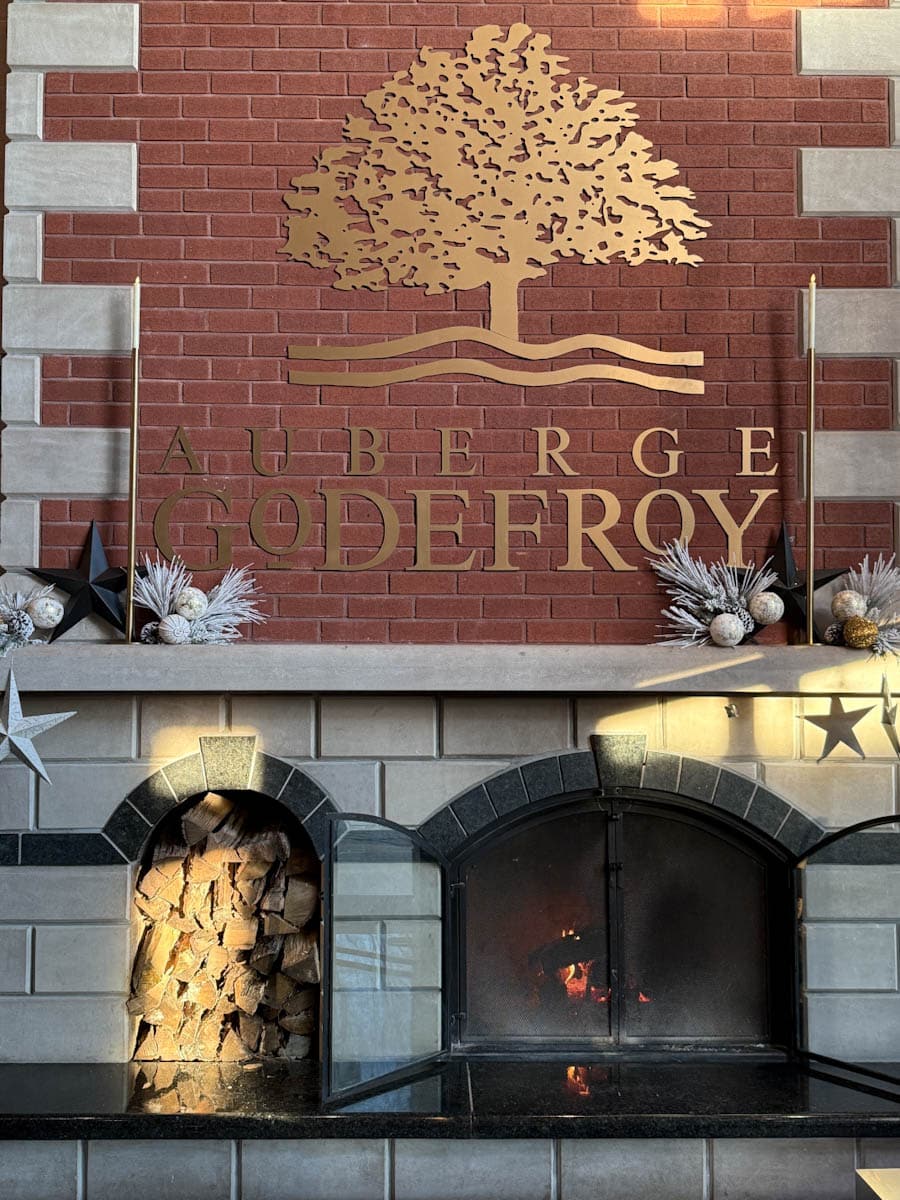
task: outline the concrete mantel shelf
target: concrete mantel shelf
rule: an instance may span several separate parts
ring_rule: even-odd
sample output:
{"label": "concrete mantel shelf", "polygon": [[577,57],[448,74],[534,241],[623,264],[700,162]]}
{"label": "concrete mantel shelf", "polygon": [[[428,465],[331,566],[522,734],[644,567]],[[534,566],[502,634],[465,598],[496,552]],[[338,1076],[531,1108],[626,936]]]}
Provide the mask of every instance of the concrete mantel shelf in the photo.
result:
{"label": "concrete mantel shelf", "polygon": [[249,643],[221,647],[203,646],[172,647],[72,642],[27,648],[0,662],[0,685],[5,685],[11,661],[22,693],[80,692],[341,693],[397,693],[594,694],[631,692],[713,694],[832,693],[874,695],[879,691],[883,670],[895,677],[896,668],[860,653],[828,647],[745,646],[731,650],[712,648],[685,649],[666,646],[593,646],[333,645]]}

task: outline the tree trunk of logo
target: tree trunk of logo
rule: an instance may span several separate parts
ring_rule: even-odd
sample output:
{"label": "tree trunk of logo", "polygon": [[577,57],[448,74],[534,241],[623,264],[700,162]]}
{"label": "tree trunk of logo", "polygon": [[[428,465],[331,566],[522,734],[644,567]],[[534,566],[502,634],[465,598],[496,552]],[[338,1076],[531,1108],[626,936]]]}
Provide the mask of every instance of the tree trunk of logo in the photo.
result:
{"label": "tree trunk of logo", "polygon": [[519,280],[503,276],[489,283],[490,330],[516,341],[518,340],[518,294]]}

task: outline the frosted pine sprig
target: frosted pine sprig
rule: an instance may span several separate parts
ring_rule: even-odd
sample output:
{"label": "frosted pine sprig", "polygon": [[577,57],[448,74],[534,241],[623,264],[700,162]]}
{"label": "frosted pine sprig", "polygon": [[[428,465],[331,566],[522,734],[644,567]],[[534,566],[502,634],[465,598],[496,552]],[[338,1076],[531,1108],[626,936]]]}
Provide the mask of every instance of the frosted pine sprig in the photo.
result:
{"label": "frosted pine sprig", "polygon": [[242,623],[258,624],[265,620],[253,598],[259,591],[247,568],[230,567],[219,584],[210,590],[208,609],[203,616],[191,622],[191,642],[222,643],[237,640],[241,635],[237,627]]}
{"label": "frosted pine sprig", "polygon": [[864,596],[867,602],[869,619],[888,621],[900,612],[900,569],[895,564],[895,555],[885,561],[881,554],[872,567],[867,554],[858,569],[850,569],[847,574],[847,588]]}
{"label": "frosted pine sprig", "polygon": [[158,559],[154,562],[145,554],[143,563],[144,575],[137,574],[134,581],[134,599],[136,604],[152,612],[161,619],[173,612],[175,599],[191,582],[192,576],[180,558],[176,556],[171,562]]}
{"label": "frosted pine sprig", "polygon": [[24,611],[27,605],[34,601],[50,595],[54,590],[54,585],[49,585],[32,587],[27,593],[16,590],[11,591],[5,587],[0,587],[0,618],[4,619],[13,616],[14,612]]}

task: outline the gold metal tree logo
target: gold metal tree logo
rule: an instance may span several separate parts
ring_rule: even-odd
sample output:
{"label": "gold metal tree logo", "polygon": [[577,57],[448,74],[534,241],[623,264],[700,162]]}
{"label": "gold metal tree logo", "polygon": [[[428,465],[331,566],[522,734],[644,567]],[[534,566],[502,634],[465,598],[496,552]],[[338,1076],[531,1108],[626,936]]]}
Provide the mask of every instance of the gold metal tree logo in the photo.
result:
{"label": "gold metal tree logo", "polygon": [[[602,90],[582,77],[569,81],[563,58],[550,53],[550,39],[519,23],[505,33],[495,25],[474,29],[461,55],[425,48],[410,66],[364,98],[367,117],[346,119],[343,144],[323,151],[311,173],[295,178],[285,201],[292,209],[284,251],[297,261],[335,271],[337,290],[422,287],[426,295],[489,287],[490,327],[456,326],[372,345],[351,347],[292,346],[291,359],[338,361],[393,358],[459,342],[479,343],[523,360],[544,361],[578,351],[603,351],[641,363],[684,367],[702,365],[702,352],[666,353],[619,339],[589,334],[541,344],[518,341],[518,292],[521,282],[545,276],[550,263],[569,257],[585,264],[699,263],[686,244],[704,238],[709,224],[694,212],[691,190],[668,183],[678,172],[675,162],[651,159],[652,144],[632,129],[638,119],[619,91]],[[377,386],[453,373],[533,386],[599,379],[630,382],[656,390],[701,394],[703,381],[661,375],[594,360],[547,371],[512,369],[499,362],[450,356],[382,371],[295,370],[289,376],[295,383]]]}

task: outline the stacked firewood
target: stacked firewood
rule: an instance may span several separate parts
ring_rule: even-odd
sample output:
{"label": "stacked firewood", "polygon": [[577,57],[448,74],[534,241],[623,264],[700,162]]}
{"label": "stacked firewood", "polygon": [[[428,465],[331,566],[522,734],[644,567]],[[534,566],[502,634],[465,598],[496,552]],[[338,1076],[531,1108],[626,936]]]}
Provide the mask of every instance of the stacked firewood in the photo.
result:
{"label": "stacked firewood", "polygon": [[310,1056],[316,1024],[320,972],[318,942],[319,863],[312,851],[294,849],[282,824],[261,818],[248,804],[216,793],[210,793],[179,814],[161,833],[151,860],[139,878],[135,897],[136,915],[143,926],[134,963],[128,1012],[139,1019],[134,1056],[136,1060],[236,1062],[260,1057],[303,1058]]}

